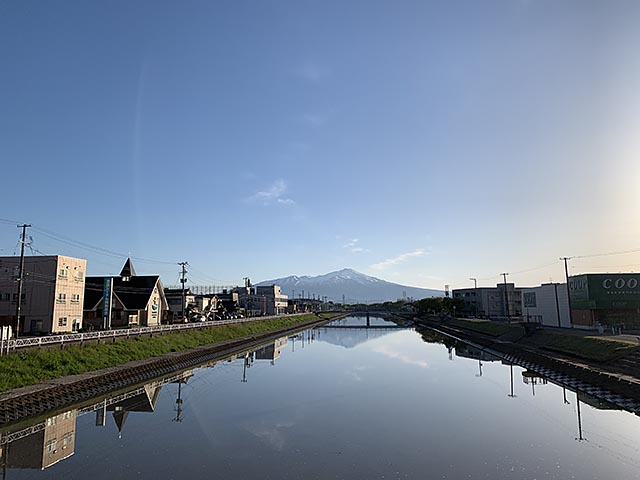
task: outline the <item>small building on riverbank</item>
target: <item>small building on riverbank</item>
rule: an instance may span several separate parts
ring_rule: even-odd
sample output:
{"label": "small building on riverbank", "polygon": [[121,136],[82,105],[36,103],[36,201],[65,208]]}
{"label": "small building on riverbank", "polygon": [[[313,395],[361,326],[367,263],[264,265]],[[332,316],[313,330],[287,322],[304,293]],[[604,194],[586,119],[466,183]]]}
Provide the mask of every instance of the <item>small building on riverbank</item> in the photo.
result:
{"label": "small building on riverbank", "polygon": [[547,283],[536,287],[522,288],[522,315],[523,321],[537,323],[545,326],[565,328],[571,328],[571,324],[566,284],[554,283]]}

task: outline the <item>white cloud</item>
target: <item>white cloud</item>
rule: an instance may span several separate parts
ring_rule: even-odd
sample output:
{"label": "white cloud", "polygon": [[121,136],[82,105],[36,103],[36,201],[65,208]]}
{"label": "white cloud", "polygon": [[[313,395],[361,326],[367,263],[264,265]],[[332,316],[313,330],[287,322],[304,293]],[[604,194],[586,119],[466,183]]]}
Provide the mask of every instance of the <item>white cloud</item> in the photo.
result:
{"label": "white cloud", "polygon": [[360,240],[356,238],[346,241],[348,242],[343,245],[343,248],[351,248],[355,246],[359,241]]}
{"label": "white cloud", "polygon": [[343,246],[343,248],[348,249],[352,253],[363,253],[368,252],[371,250],[358,246],[357,245],[360,240],[356,238],[355,238],[348,240]]}
{"label": "white cloud", "polygon": [[266,206],[274,204],[289,206],[294,205],[295,201],[292,199],[284,196],[287,190],[287,186],[285,181],[281,179],[277,179],[270,187],[265,190],[257,192],[246,200],[250,202],[260,203]]}
{"label": "white cloud", "polygon": [[424,249],[420,248],[415,250],[411,252],[404,253],[392,258],[387,259],[381,262],[370,265],[371,269],[379,270],[383,270],[391,266],[403,263],[413,258],[421,257],[427,254]]}
{"label": "white cloud", "polygon": [[371,349],[377,353],[379,353],[391,359],[396,359],[406,364],[414,365],[418,366],[422,368],[427,368],[428,364],[426,361],[413,359],[404,353],[398,352],[393,350],[385,345],[377,345]]}

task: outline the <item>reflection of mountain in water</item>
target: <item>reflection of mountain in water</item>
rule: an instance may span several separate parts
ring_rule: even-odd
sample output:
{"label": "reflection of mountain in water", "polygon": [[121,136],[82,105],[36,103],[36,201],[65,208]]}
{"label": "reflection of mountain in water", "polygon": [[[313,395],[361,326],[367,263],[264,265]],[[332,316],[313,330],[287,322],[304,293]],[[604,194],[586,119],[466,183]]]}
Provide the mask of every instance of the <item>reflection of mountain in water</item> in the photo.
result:
{"label": "reflection of mountain in water", "polygon": [[393,333],[401,328],[377,329],[367,329],[366,327],[358,328],[326,328],[320,327],[316,329],[317,334],[315,338],[319,341],[347,348],[353,348],[359,345],[367,342]]}

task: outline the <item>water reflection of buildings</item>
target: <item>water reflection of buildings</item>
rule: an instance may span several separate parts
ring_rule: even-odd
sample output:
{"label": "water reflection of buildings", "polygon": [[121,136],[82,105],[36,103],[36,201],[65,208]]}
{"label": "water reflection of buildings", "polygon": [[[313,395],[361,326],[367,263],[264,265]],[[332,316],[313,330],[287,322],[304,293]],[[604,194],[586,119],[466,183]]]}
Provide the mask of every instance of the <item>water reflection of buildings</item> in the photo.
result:
{"label": "water reflection of buildings", "polygon": [[282,349],[287,345],[287,337],[282,337],[277,339],[271,344],[262,347],[254,351],[256,360],[269,360],[273,363],[274,361],[280,357]]}
{"label": "water reflection of buildings", "polygon": [[480,360],[484,362],[492,362],[499,361],[499,358],[483,349],[471,345],[465,344],[457,344],[455,347],[455,355],[458,357],[467,358],[476,360]]}
{"label": "water reflection of buildings", "polygon": [[3,479],[7,477],[7,469],[45,469],[72,456],[75,450],[76,438],[76,421],[79,416],[96,412],[96,426],[106,426],[107,412],[112,412],[113,418],[119,433],[123,431],[129,413],[154,413],[162,386],[167,383],[178,383],[177,417],[181,414],[182,402],[180,396],[181,387],[193,374],[192,369],[147,384],[124,393],[109,397],[87,407],[67,411],[50,417],[43,421],[18,429],[5,432],[0,435],[0,457],[2,461]]}
{"label": "water reflection of buildings", "polygon": [[11,443],[2,446],[3,465],[7,468],[26,469],[45,469],[73,455],[75,448],[75,437],[77,410],[74,409],[49,418],[29,435],[17,439]]}
{"label": "water reflection of buildings", "polygon": [[271,362],[271,365],[275,365],[275,361],[280,357],[283,348],[287,345],[288,337],[284,336],[277,339],[272,343],[262,346],[255,350],[246,352],[243,358],[243,368],[242,383],[248,383],[248,370],[253,365],[255,361],[262,360],[267,360]]}
{"label": "water reflection of buildings", "polygon": [[130,412],[153,413],[159,397],[162,385],[150,384],[144,386],[140,392],[136,395],[111,405],[105,409],[111,412],[119,433],[121,434]]}

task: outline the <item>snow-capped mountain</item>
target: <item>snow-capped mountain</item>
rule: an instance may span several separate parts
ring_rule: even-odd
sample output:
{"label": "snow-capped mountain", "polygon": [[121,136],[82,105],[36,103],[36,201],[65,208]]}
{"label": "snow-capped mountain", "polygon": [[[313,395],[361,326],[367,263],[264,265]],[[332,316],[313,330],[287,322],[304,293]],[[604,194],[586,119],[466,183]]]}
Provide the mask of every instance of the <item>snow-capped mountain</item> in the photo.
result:
{"label": "snow-capped mountain", "polygon": [[299,298],[303,291],[305,298],[313,295],[317,298],[327,296],[330,301],[341,302],[344,296],[346,303],[394,301],[404,297],[412,297],[416,299],[443,295],[443,291],[401,285],[363,274],[352,269],[348,268],[318,276],[291,276],[264,281],[256,285],[278,285],[282,287],[282,293]]}

